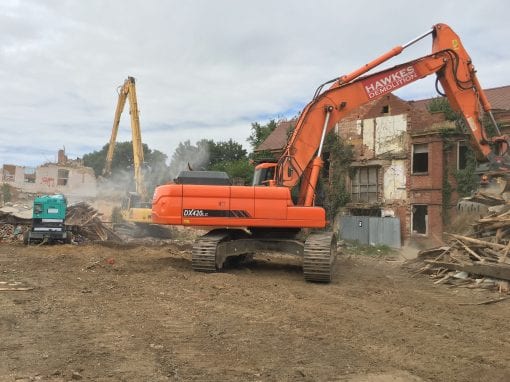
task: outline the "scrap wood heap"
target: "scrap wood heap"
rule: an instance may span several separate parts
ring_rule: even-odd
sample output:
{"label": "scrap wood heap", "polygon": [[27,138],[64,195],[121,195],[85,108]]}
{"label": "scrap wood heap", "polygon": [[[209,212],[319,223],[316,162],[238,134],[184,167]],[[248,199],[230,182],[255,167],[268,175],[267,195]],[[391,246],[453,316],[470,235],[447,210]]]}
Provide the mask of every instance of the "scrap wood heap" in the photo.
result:
{"label": "scrap wood heap", "polygon": [[74,226],[75,233],[76,233],[90,240],[95,240],[108,241],[106,240],[122,241],[122,239],[111,229],[106,226],[100,219],[101,214],[95,209],[85,202],[79,202],[68,207],[66,217],[66,225]]}
{"label": "scrap wood heap", "polygon": [[29,226],[25,225],[17,224],[12,224],[0,222],[0,241],[6,243],[15,242],[19,242],[23,241],[23,233],[29,230]]}
{"label": "scrap wood heap", "polygon": [[486,205],[487,206],[496,206],[505,205],[506,201],[503,197],[489,193],[480,191],[479,191],[470,197],[465,199],[470,201]]}
{"label": "scrap wood heap", "polygon": [[474,233],[468,236],[453,234],[446,234],[451,238],[449,245],[421,251],[417,257],[426,264],[416,272],[418,273],[427,273],[436,279],[435,284],[448,283],[456,285],[476,286],[489,288],[494,287],[503,293],[509,293],[510,269],[510,205],[508,211],[497,214],[493,214],[479,219],[473,227]]}

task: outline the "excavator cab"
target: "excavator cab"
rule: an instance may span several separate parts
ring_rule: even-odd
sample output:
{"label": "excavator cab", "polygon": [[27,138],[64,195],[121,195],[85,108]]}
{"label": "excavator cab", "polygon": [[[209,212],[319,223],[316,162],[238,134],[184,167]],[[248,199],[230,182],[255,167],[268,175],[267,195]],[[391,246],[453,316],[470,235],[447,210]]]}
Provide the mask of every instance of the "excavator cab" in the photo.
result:
{"label": "excavator cab", "polygon": [[121,213],[124,220],[136,223],[144,223],[151,224],[151,202],[144,202],[139,194],[135,192],[127,192],[121,203]]}
{"label": "excavator cab", "polygon": [[268,186],[275,182],[275,172],[277,163],[262,163],[257,165],[255,169],[254,174],[252,185],[255,186]]}

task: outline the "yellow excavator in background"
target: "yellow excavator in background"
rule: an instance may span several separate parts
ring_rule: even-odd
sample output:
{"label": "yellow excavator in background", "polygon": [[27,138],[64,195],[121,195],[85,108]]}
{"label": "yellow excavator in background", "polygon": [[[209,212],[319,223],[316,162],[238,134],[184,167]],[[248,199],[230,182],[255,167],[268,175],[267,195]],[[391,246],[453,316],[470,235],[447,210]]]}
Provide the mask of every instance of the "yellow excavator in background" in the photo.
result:
{"label": "yellow excavator in background", "polygon": [[107,156],[105,166],[103,172],[103,176],[107,177],[111,175],[111,169],[121,115],[127,99],[129,101],[130,109],[134,166],[135,192],[128,192],[121,205],[121,213],[124,220],[136,223],[151,223],[151,203],[147,201],[148,197],[147,189],[144,180],[142,169],[144,158],[139,117],[139,113],[136,92],[135,81],[134,77],[128,77],[125,81],[123,85],[119,87],[118,98]]}

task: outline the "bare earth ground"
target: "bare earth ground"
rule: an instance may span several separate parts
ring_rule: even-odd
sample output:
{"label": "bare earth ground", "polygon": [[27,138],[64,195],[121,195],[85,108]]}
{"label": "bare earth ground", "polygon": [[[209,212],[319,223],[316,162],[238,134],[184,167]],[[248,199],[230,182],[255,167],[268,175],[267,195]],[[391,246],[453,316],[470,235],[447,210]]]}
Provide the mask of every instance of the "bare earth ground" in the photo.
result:
{"label": "bare earth ground", "polygon": [[337,262],[337,277],[331,285],[310,284],[303,281],[299,258],[257,256],[254,262],[215,274],[194,273],[191,269],[190,249],[175,246],[123,248],[92,245],[33,246],[0,245],[0,282],[20,282],[32,291],[0,291],[0,381],[64,381],[75,380],[106,381],[484,381],[510,381],[510,300],[488,305],[461,305],[499,297],[493,292],[455,288],[434,284],[425,276],[414,277],[398,263],[375,257],[340,255]]}

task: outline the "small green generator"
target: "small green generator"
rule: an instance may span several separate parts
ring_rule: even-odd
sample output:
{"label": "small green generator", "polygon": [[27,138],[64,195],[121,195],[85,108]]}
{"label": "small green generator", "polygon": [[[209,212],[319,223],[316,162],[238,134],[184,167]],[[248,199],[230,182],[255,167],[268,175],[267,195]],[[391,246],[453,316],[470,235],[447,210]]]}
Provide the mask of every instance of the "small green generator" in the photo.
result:
{"label": "small green generator", "polygon": [[65,196],[60,193],[55,195],[47,195],[36,197],[34,201],[33,208],[32,222],[31,229],[24,234],[24,243],[29,244],[35,242],[46,242],[50,243],[57,242],[61,242],[70,243],[72,239],[72,232],[66,227],[65,222],[67,207],[67,202]]}

